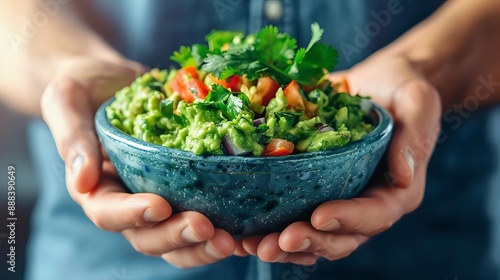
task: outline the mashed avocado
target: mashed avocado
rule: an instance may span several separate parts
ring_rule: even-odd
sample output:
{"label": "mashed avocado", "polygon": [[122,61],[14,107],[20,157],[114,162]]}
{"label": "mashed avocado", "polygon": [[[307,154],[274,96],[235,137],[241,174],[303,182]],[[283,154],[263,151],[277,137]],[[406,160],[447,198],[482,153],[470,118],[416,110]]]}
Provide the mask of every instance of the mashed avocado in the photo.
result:
{"label": "mashed avocado", "polygon": [[[360,106],[362,98],[344,93],[336,93],[330,87],[330,96],[319,90],[314,91],[315,98],[308,98],[313,101],[324,99],[324,103],[318,103],[317,116],[308,119],[304,114],[287,108],[288,101],[280,87],[265,109],[265,115],[259,116],[251,110],[248,96],[242,93],[236,94],[218,85],[213,85],[213,91],[204,100],[199,99],[191,103],[179,99],[178,93],[162,92],[168,81],[160,77],[167,77],[168,72],[155,70],[138,78],[131,86],[118,91],[112,104],[106,108],[107,116],[111,124],[124,132],[144,141],[168,147],[190,151],[200,155],[204,154],[221,155],[227,154],[222,145],[223,138],[230,139],[230,144],[249,154],[260,156],[272,139],[279,138],[294,143],[296,152],[313,152],[341,147],[352,141],[358,140],[371,131],[373,126],[363,120],[365,115]],[[263,119],[261,124],[253,121],[257,119]]]}
{"label": "mashed avocado", "polygon": [[163,70],[154,69],[138,78],[129,86],[117,92],[114,101],[105,109],[110,123],[122,131],[138,139],[171,148],[186,150],[199,155],[232,155],[281,156],[299,152],[313,152],[338,148],[360,139],[373,130],[361,107],[362,97],[338,90],[325,78],[327,73],[333,70],[338,53],[329,46],[319,43],[323,30],[315,23],[311,27],[313,35],[308,47],[298,49],[295,40],[285,33],[278,33],[277,27],[269,26],[257,33],[245,37],[240,32],[214,31],[207,36],[207,45],[194,45],[190,47],[183,47],[170,58],[181,65],[181,69]]}

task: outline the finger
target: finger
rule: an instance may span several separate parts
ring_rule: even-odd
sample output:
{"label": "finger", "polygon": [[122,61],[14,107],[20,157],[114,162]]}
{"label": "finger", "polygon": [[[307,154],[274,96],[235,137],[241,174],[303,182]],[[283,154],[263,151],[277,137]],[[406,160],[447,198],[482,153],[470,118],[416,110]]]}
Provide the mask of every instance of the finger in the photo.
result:
{"label": "finger", "polygon": [[387,154],[388,170],[386,177],[390,185],[406,188],[412,185],[415,175],[416,169],[422,167],[426,168],[429,160],[434,149],[437,137],[440,131],[440,121],[441,109],[439,97],[435,89],[426,82],[417,81],[409,83],[396,92],[393,102],[393,110],[396,122],[396,129]]}
{"label": "finger", "polygon": [[[93,109],[97,110],[98,106],[106,101],[116,92],[126,86],[130,85],[137,77],[142,75],[147,71],[147,67],[137,62],[128,60],[125,60],[118,64],[106,63],[93,63],[87,72],[80,71],[78,80],[83,80],[87,83],[91,99],[94,105]],[[84,79],[81,78],[83,75]]]}
{"label": "finger", "polygon": [[142,75],[146,72],[149,71],[149,67],[135,61],[127,60],[127,65],[135,72],[135,76],[137,77]]}
{"label": "finger", "polygon": [[347,71],[338,71],[328,75],[328,80],[330,80],[336,92],[343,92],[352,93],[349,84],[346,74],[347,74]]}
{"label": "finger", "polygon": [[176,250],[162,255],[162,258],[174,266],[181,268],[192,268],[217,262],[232,255],[235,249],[234,239],[226,232],[220,229],[215,229],[213,237],[208,241],[191,246],[182,248]]}
{"label": "finger", "polygon": [[297,264],[312,265],[316,262],[317,258],[314,254],[310,253],[294,253],[286,252],[281,249],[279,245],[279,233],[273,233],[264,237],[258,246],[257,255],[261,261],[274,263],[277,262],[284,263],[288,262],[292,262]]}
{"label": "finger", "polygon": [[261,235],[257,235],[259,236],[252,236],[244,238],[242,242],[242,245],[245,250],[246,251],[250,254],[253,255],[257,255],[257,249],[259,245],[259,244],[265,236]]}
{"label": "finger", "polygon": [[330,73],[327,77],[327,79],[334,83],[341,81],[343,79],[345,79],[348,72],[349,71],[337,71]]}
{"label": "finger", "polygon": [[245,257],[249,255],[249,254],[243,247],[243,240],[239,239],[237,240],[235,240],[235,248],[234,255],[241,257]]}
{"label": "finger", "polygon": [[320,257],[312,253],[289,253],[287,257],[282,261],[279,262],[282,263],[291,263],[299,265],[308,266],[312,266],[317,262]]}
{"label": "finger", "polygon": [[203,214],[191,211],[176,214],[161,223],[149,228],[135,228],[126,230],[122,232],[123,234],[138,252],[149,255],[158,256],[171,251],[205,241],[211,239],[214,234],[214,228],[211,222]]}
{"label": "finger", "polygon": [[120,184],[118,184],[114,176],[103,172],[103,176],[98,186],[94,191],[83,194],[71,188],[68,190],[71,196],[82,208],[91,221],[99,228],[110,231],[122,231],[126,229],[133,228],[151,226],[170,217],[172,210],[168,202],[158,195],[146,193],[132,194],[126,193]]}
{"label": "finger", "polygon": [[119,175],[118,174],[113,164],[108,160],[104,160],[102,166],[102,174],[106,174],[106,177],[113,178],[118,178]]}
{"label": "finger", "polygon": [[264,237],[259,244],[257,250],[257,255],[259,259],[265,262],[279,262],[284,260],[288,255],[288,254],[280,249],[278,245],[279,233],[273,233]]}
{"label": "finger", "polygon": [[390,228],[402,215],[412,211],[419,205],[423,197],[425,178],[425,172],[418,175],[424,180],[419,180],[415,186],[407,189],[396,188],[392,188],[383,185],[370,188],[359,197],[347,200],[336,200],[327,202],[319,206],[313,213],[311,217],[311,223],[317,230],[341,233],[355,233],[370,236],[377,234]]}
{"label": "finger", "polygon": [[368,239],[367,237],[359,234],[333,234],[331,233],[318,231],[306,222],[296,222],[287,227],[281,234],[279,238],[279,245],[282,250],[286,252],[308,252],[313,253],[317,256],[323,257],[329,260],[334,260],[346,257],[358,248],[363,243]]}
{"label": "finger", "polygon": [[[133,81],[137,72],[142,68],[138,63],[128,62],[126,66],[100,61],[95,61],[87,59],[82,59],[73,64],[64,65],[62,70],[44,91],[41,102],[42,116],[47,123],[54,137],[59,153],[67,165],[67,187],[73,187],[83,193],[93,190],[99,177],[102,158],[100,151],[100,145],[93,125],[94,113],[98,106],[119,89]],[[75,63],[79,67],[77,72],[73,69]]]}
{"label": "finger", "polygon": [[[64,65],[57,77],[62,77],[76,81],[87,90],[87,97],[91,100],[92,108],[94,111],[105,101],[115,94],[115,92],[126,86],[131,84],[135,80],[137,76],[143,74],[147,68],[139,63],[127,60],[121,60],[105,61],[85,58],[81,58],[69,64]],[[75,71],[74,65],[77,65],[79,71]]]}
{"label": "finger", "polygon": [[92,190],[96,185],[100,176],[102,159],[100,151],[100,145],[94,129],[91,105],[85,89],[81,85],[71,80],[61,79],[55,81],[47,87],[42,97],[41,105],[42,115],[44,119],[47,123],[53,135],[60,155],[65,162],[67,174],[66,178],[68,187],[75,189],[82,193]]}

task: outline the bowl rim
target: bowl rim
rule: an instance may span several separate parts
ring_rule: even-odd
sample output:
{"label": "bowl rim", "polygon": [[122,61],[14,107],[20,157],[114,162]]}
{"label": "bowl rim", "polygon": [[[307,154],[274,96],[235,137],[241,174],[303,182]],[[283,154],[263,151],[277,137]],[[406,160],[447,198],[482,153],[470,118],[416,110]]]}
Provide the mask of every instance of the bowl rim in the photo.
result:
{"label": "bowl rim", "polygon": [[270,157],[237,156],[215,155],[197,155],[189,151],[167,147],[144,141],[136,138],[118,129],[109,122],[105,109],[115,100],[114,96],[103,103],[96,112],[94,121],[96,130],[100,138],[102,133],[110,138],[123,143],[133,148],[150,152],[161,155],[167,155],[175,158],[189,160],[200,160],[211,163],[241,163],[242,161],[246,163],[276,163],[284,161],[299,160],[307,160],[313,158],[324,156],[326,157],[340,155],[353,152],[361,147],[365,144],[373,145],[375,143],[382,141],[386,138],[391,136],[393,127],[393,120],[391,114],[381,106],[371,100],[367,100],[373,105],[369,114],[375,113],[380,120],[374,130],[364,137],[355,142],[351,142],[344,146],[337,149],[314,152],[308,152],[284,156]]}

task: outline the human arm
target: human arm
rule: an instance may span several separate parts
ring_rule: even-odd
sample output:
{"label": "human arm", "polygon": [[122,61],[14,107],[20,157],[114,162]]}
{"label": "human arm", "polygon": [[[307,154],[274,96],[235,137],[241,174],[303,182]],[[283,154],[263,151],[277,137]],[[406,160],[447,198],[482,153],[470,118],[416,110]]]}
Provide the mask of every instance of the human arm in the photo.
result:
{"label": "human arm", "polygon": [[[312,215],[310,222],[296,222],[281,232],[262,237],[252,237],[244,240],[243,245],[247,252],[257,255],[264,261],[275,262],[289,262],[312,265],[320,256],[332,260],[346,257],[370,237],[387,229],[404,215],[416,209],[423,199],[427,167],[439,133],[441,114],[459,106],[466,106],[466,99],[476,97],[480,105],[486,106],[500,101],[499,56],[494,53],[500,45],[500,35],[497,31],[500,27],[500,3],[496,1],[450,1],[434,15],[395,42],[349,70],[331,75],[333,80],[346,76],[353,91],[372,96],[375,101],[389,109],[394,117],[396,126],[387,156],[388,169],[360,197],[348,200],[329,201],[319,206]],[[481,81],[481,77],[487,81],[494,80],[489,89]],[[489,98],[477,97],[478,90],[482,95]]]}
{"label": "human arm", "polygon": [[[68,191],[74,200],[81,205],[88,217],[100,228],[111,231],[121,232],[139,252],[160,257],[179,267],[192,267],[215,262],[233,253],[234,243],[229,234],[213,227],[210,221],[200,213],[186,212],[173,215],[170,205],[162,198],[153,194],[130,194],[125,192],[110,162],[102,152],[93,124],[93,117],[96,109],[102,102],[112,96],[115,91],[132,82],[138,73],[145,71],[143,66],[127,59],[114,50],[79,18],[71,5],[67,4],[51,17],[45,26],[38,28],[35,35],[20,46],[19,52],[12,50],[12,67],[3,67],[0,73],[0,91],[3,99],[19,109],[34,115],[41,114],[49,126],[56,142],[60,154],[66,164],[66,178]],[[22,26],[17,19],[32,18],[34,13],[41,10],[37,0],[26,0],[20,4],[12,1],[2,1],[2,8],[9,11],[10,15],[0,18],[1,28],[17,34],[23,34],[17,27]]]}
{"label": "human arm", "polygon": [[[40,0],[30,0],[21,2],[5,1],[0,2],[0,29],[3,33],[2,40],[4,44],[2,63],[0,67],[0,99],[20,111],[30,115],[40,116],[40,101],[43,91],[63,64],[72,58],[80,56],[93,57],[100,60],[119,63],[126,61],[119,53],[114,50],[80,20],[72,10],[72,4],[61,4],[57,1],[53,1],[57,7],[52,9],[56,12],[52,15],[48,15],[43,8]],[[45,24],[38,23],[36,15],[44,15],[47,19]]]}

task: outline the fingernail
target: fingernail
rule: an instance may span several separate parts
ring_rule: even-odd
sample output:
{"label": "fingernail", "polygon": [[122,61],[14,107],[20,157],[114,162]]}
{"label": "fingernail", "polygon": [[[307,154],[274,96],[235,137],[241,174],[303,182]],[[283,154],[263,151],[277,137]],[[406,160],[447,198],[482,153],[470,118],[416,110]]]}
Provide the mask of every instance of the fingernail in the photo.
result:
{"label": "fingernail", "polygon": [[144,220],[145,220],[149,222],[159,222],[164,220],[164,218],[159,216],[152,208],[148,208],[144,211],[143,216]]}
{"label": "fingernail", "polygon": [[300,244],[296,251],[300,252],[303,251],[307,250],[311,245],[311,240],[308,238],[307,238],[303,240]]}
{"label": "fingernail", "polygon": [[79,155],[75,157],[72,163],[71,170],[71,171],[73,175],[79,173],[83,165],[84,161],[84,160],[83,156]]}
{"label": "fingernail", "polygon": [[288,256],[288,253],[284,252],[281,252],[277,259],[276,258],[276,262],[284,261]]}
{"label": "fingernail", "polygon": [[318,229],[325,231],[333,231],[338,229],[339,227],[340,229],[340,224],[338,220],[334,219],[333,219],[329,221],[322,227]]}
{"label": "fingernail", "polygon": [[414,175],[415,164],[414,157],[412,152],[409,148],[405,148],[403,151],[403,156],[404,156],[411,173],[412,179]]}
{"label": "fingernail", "polygon": [[207,241],[205,244],[205,250],[207,253],[215,258],[221,259],[219,258],[224,258],[224,256],[220,254],[220,253],[216,251],[210,241]]}
{"label": "fingernail", "polygon": [[181,235],[184,239],[185,240],[189,242],[196,243],[203,241],[202,239],[195,235],[193,231],[192,231],[188,226],[181,231]]}
{"label": "fingernail", "polygon": [[304,265],[307,266],[313,266],[315,263],[316,265],[317,259],[313,257],[312,258],[308,258],[304,261]]}

